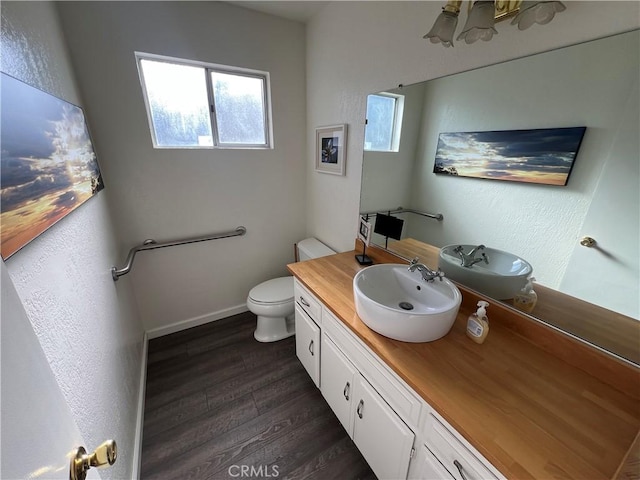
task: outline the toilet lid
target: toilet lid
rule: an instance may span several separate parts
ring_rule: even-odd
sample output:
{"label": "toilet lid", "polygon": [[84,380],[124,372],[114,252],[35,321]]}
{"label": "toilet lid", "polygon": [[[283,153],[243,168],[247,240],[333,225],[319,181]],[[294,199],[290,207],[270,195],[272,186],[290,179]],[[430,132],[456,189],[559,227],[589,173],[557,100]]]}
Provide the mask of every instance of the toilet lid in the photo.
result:
{"label": "toilet lid", "polygon": [[284,303],[289,301],[293,301],[294,291],[294,284],[292,276],[289,276],[272,279],[264,282],[256,286],[249,291],[249,296],[254,302],[274,304],[275,303]]}

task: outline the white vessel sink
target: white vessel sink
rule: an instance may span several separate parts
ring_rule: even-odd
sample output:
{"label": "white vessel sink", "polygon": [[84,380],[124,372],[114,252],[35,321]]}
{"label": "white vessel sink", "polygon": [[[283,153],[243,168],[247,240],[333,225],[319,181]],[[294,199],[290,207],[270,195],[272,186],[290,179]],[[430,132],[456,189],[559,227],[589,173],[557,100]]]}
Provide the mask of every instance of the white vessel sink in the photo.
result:
{"label": "white vessel sink", "polygon": [[431,282],[424,281],[419,271],[409,272],[406,264],[380,264],[365,268],[356,274],[353,281],[354,298],[357,314],[368,327],[386,337],[407,342],[427,342],[436,340],[447,334],[453,325],[461,303],[462,295],[456,286],[446,278],[441,281],[437,279]]}
{"label": "white vessel sink", "polygon": [[481,253],[485,253],[488,259],[488,264],[484,262],[477,263],[470,267],[463,267],[460,255],[453,251],[457,247],[462,246],[464,252],[468,253],[477,246],[471,245],[465,245],[455,244],[442,247],[439,254],[439,267],[445,274],[449,278],[490,297],[501,300],[511,299],[526,285],[527,279],[533,272],[532,266],[525,260],[513,254],[503,251],[486,247],[478,253],[476,257]]}

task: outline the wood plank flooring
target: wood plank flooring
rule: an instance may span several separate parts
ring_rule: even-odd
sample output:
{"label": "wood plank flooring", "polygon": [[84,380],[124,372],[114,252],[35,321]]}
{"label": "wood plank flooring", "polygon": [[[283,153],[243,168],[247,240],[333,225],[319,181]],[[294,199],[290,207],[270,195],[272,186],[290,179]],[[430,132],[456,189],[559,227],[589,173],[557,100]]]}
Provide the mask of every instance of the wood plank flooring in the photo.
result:
{"label": "wood plank flooring", "polygon": [[277,342],[262,344],[253,339],[256,317],[250,313],[245,313],[149,341],[141,473],[144,480],[160,479],[201,480],[264,478],[293,479],[376,479],[374,475],[296,357],[294,337]]}

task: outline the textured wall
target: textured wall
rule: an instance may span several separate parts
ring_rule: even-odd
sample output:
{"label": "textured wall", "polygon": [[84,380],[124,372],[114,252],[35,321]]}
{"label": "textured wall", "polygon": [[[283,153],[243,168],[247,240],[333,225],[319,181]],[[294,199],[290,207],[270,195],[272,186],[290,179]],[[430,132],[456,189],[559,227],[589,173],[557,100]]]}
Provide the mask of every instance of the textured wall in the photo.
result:
{"label": "textured wall", "polygon": [[[114,467],[101,471],[102,478],[124,479],[131,476],[132,471],[143,335],[130,288],[125,281],[115,285],[110,276],[110,268],[116,256],[115,238],[107,201],[110,187],[109,178],[105,178],[106,189],[77,209],[9,259],[6,267],[61,390],[88,448],[94,448],[108,437],[116,439],[120,447],[118,461]],[[2,71],[75,104],[82,104],[53,3],[45,2],[2,2]],[[101,152],[98,147],[97,152],[100,161]]]}
{"label": "textured wall", "polygon": [[[69,467],[68,455],[72,449],[85,444],[75,420],[57,383],[49,364],[6,269],[4,261],[0,265],[2,298],[0,302],[2,320],[0,337],[2,406],[0,411],[1,439],[0,478],[11,479],[34,478],[37,471],[43,478],[64,477]],[[100,478],[96,473],[92,478]]]}
{"label": "textured wall", "polygon": [[312,166],[314,126],[343,123],[349,124],[346,177],[319,174],[308,168],[307,179],[307,221],[309,234],[320,236],[337,250],[351,250],[356,232],[362,166],[364,123],[367,94],[395,87],[401,83],[406,85],[604,36],[640,27],[637,2],[571,1],[566,10],[546,26],[536,25],[523,32],[505,22],[496,26],[499,33],[489,43],[481,42],[471,45],[456,43],[455,47],[446,49],[422,39],[441,9],[441,2],[332,2],[313,18],[307,29],[307,163]]}
{"label": "textured wall", "polygon": [[[139,253],[130,276],[146,330],[158,330],[181,321],[204,321],[245,308],[247,292],[259,282],[286,273],[285,265],[293,260],[293,244],[305,235],[304,203],[305,85],[305,31],[303,25],[220,2],[62,2],[59,9],[86,108],[102,158],[107,186],[116,198],[115,219],[121,233],[119,262],[123,262],[128,249],[150,237],[160,241],[203,235],[246,226],[246,236]],[[261,70],[270,72],[273,112],[274,148],[269,150],[153,149],[134,55],[136,51]]]}
{"label": "textured wall", "polygon": [[[640,163],[638,153],[640,149],[640,98],[640,81],[637,63],[629,65],[635,75],[635,80],[630,86],[630,94],[625,100],[626,105],[618,111],[619,128],[604,163],[603,173],[600,179],[583,226],[581,232],[594,237],[598,243],[597,248],[576,247],[570,260],[566,273],[559,290],[640,320],[640,252],[638,248],[640,231]],[[639,35],[636,31],[634,42],[636,60],[640,58],[637,53],[640,46]]]}

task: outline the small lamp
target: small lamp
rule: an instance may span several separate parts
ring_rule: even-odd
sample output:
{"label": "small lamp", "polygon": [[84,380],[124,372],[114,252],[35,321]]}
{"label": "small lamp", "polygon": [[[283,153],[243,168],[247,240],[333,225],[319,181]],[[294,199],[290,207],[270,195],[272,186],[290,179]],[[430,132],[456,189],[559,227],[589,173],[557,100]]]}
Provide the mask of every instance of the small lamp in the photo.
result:
{"label": "small lamp", "polygon": [[567,7],[560,1],[523,1],[519,12],[510,24],[514,25],[517,24],[519,30],[524,30],[536,23],[544,25],[550,22],[554,17],[556,13],[564,11]]}

